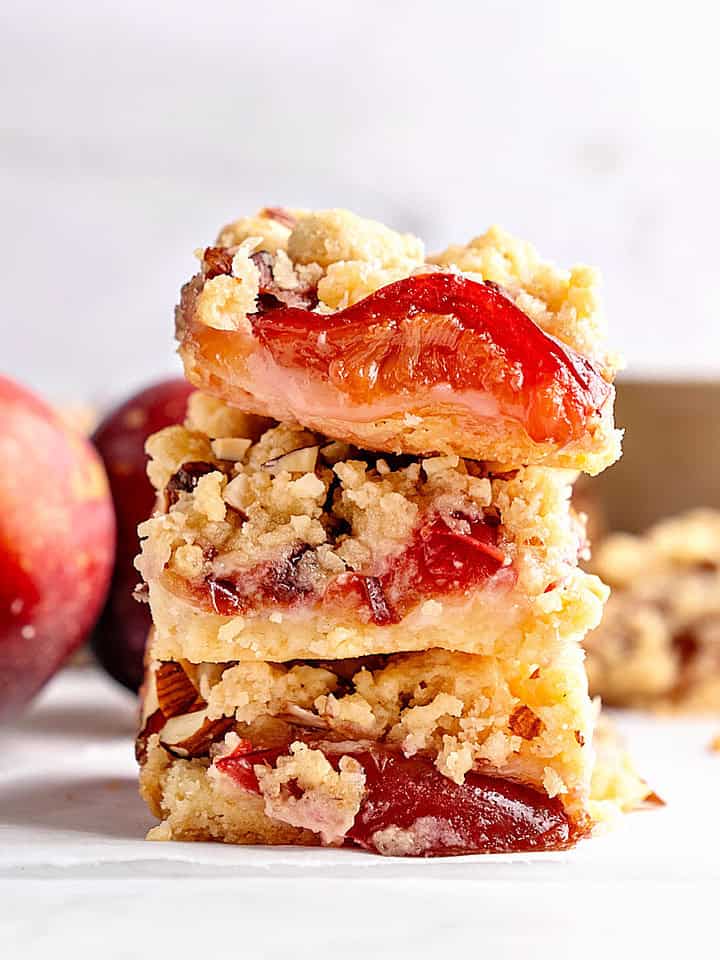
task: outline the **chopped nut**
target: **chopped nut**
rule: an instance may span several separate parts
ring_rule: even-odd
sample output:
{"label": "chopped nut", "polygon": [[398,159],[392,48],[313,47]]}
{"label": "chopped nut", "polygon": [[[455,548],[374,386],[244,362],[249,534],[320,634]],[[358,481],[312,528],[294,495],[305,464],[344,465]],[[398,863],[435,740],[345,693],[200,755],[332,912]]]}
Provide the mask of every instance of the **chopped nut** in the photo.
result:
{"label": "chopped nut", "polygon": [[533,712],[527,705],[522,705],[515,708],[512,713],[509,720],[509,728],[514,734],[527,740],[534,739],[541,731],[543,727],[542,721]]}
{"label": "chopped nut", "polygon": [[291,212],[285,208],[281,207],[263,207],[257,216],[274,220],[282,224],[291,230],[297,222],[297,217]]}
{"label": "chopped nut", "polygon": [[303,473],[312,473],[315,469],[319,449],[318,445],[299,448],[281,456],[269,460],[262,464],[262,468],[270,473],[275,474],[285,471]]}
{"label": "chopped nut", "polygon": [[435,457],[422,460],[422,466],[426,476],[430,477],[434,474],[448,470],[457,468],[459,463],[459,457],[454,455],[452,456]]}
{"label": "chopped nut", "polygon": [[160,742],[173,753],[183,757],[194,757],[206,754],[211,743],[226,733],[234,724],[234,718],[222,718],[214,720],[210,720],[207,715],[207,708],[169,718],[160,732]]}
{"label": "chopped nut", "polygon": [[224,275],[229,275],[232,271],[232,261],[233,255],[228,249],[220,247],[207,247],[202,255],[203,269],[203,274],[206,279],[211,279],[217,276]]}
{"label": "chopped nut", "polygon": [[340,461],[348,459],[351,450],[350,445],[339,441],[334,441],[321,448],[320,452],[325,462],[332,466]]}
{"label": "chopped nut", "polygon": [[223,498],[226,503],[233,508],[242,512],[247,504],[248,488],[248,481],[246,476],[240,474],[227,484],[223,492]]}
{"label": "chopped nut", "polygon": [[171,718],[181,714],[191,713],[193,709],[202,709],[205,705],[199,697],[195,687],[185,672],[181,664],[176,662],[164,662],[159,665],[155,674],[155,686],[159,706],[166,718]]}
{"label": "chopped nut", "polygon": [[211,448],[215,457],[221,460],[238,461],[242,460],[245,454],[251,445],[252,441],[248,439],[227,437],[229,438],[219,438],[211,441]]}
{"label": "chopped nut", "polygon": [[[160,705],[157,693],[157,686],[155,680],[155,673],[158,667],[157,663],[153,663],[147,671],[145,681],[141,693],[141,709],[140,728],[143,729],[151,715],[160,709]],[[152,634],[148,639],[151,640]]]}

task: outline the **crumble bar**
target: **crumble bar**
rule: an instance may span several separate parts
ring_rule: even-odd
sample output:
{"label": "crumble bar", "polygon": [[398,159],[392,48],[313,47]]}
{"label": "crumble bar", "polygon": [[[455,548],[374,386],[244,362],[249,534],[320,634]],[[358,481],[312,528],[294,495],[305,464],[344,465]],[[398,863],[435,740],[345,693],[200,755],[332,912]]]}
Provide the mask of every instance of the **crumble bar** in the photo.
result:
{"label": "crumble bar", "polygon": [[586,637],[587,667],[592,691],[609,704],[618,706],[653,707],[699,711],[720,709],[720,512],[700,508],[660,522],[641,536],[617,533],[606,538],[596,551],[592,566],[613,589],[601,625]]}
{"label": "crumble bar", "polygon": [[150,832],[153,839],[212,839],[238,843],[355,844],[379,853],[418,856],[565,848],[587,834],[595,822],[644,802],[649,792],[607,729],[600,736],[600,761],[596,763],[592,735],[596,709],[588,698],[577,646],[575,672],[560,663],[533,669],[496,658],[436,651],[379,657],[286,664],[255,663],[203,664],[152,661],[145,683],[142,731],[138,741],[142,794],[161,823]]}
{"label": "crumble bar", "polygon": [[427,258],[421,241],[345,211],[288,211],[272,208],[233,223],[221,231],[215,246],[200,250],[201,271],[185,285],[176,314],[177,335],[187,377],[196,386],[249,411],[281,421],[295,421],[319,433],[370,449],[413,454],[441,453],[516,465],[534,463],[598,472],[620,456],[620,432],[613,428],[614,374],[618,361],[607,353],[595,272],[586,266],[563,271],[540,259],[532,247],[495,228],[466,244]]}
{"label": "crumble bar", "polygon": [[598,623],[607,590],[598,578],[577,569],[577,554],[585,549],[583,526],[569,508],[570,473],[537,467],[496,474],[484,464],[452,456],[395,458],[330,441],[297,426],[259,421],[212,398],[198,393],[191,398],[187,425],[164,429],[149,440],[149,474],[158,491],[159,510],[141,527],[142,553],[136,564],[146,582],[155,626],[152,654],[156,659],[184,659],[201,662],[253,659],[279,661],[301,658],[342,658],[440,647],[468,652],[520,654],[539,662],[568,640],[576,640]]}

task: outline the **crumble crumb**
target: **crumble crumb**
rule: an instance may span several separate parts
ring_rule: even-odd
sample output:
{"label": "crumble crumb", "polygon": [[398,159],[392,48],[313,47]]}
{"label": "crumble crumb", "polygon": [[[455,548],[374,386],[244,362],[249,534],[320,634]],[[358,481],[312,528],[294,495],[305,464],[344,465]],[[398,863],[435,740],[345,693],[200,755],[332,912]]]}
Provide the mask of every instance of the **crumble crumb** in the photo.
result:
{"label": "crumble crumb", "polygon": [[[263,797],[267,816],[279,819],[293,826],[311,830],[319,834],[326,845],[341,842],[353,823],[363,797],[366,774],[358,761],[351,757],[342,756],[337,772],[321,751],[312,749],[302,743],[293,743],[290,748],[292,756],[280,756],[274,769],[256,764],[255,770]],[[287,788],[295,783],[302,793],[298,798]]]}

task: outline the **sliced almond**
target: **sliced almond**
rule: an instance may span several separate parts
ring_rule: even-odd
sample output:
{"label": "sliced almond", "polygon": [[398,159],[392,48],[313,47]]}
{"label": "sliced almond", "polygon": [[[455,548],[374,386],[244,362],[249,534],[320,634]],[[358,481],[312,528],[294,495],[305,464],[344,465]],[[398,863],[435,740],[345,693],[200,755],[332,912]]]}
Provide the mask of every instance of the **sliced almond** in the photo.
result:
{"label": "sliced almond", "polygon": [[221,663],[204,663],[196,665],[195,672],[195,679],[200,694],[205,700],[209,699],[212,688],[219,682],[225,669],[225,664]]}
{"label": "sliced almond", "polygon": [[458,456],[453,455],[451,456],[441,456],[429,458],[422,460],[422,466],[426,476],[430,477],[435,474],[443,472],[452,469],[457,469],[459,462]]}
{"label": "sliced almond", "polygon": [[143,720],[140,732],[137,737],[135,743],[135,756],[138,763],[142,764],[146,761],[148,741],[151,735],[159,732],[165,721],[164,715],[160,709],[157,709],[152,712]]}
{"label": "sliced almond", "polygon": [[248,478],[245,474],[240,474],[228,483],[223,492],[223,499],[227,504],[243,513],[245,508],[248,504]]}
{"label": "sliced almond", "polygon": [[332,466],[341,461],[348,459],[351,449],[349,444],[338,441],[334,441],[321,448],[320,452],[326,463]]}
{"label": "sliced almond", "polygon": [[234,724],[234,718],[222,718],[214,720],[210,720],[207,715],[207,708],[169,718],[160,732],[160,742],[171,752],[181,757],[193,757],[205,755],[213,742],[223,736]]}
{"label": "sliced almond", "polygon": [[218,459],[236,462],[242,460],[252,443],[251,439],[235,438],[227,437],[229,438],[218,438],[211,441],[211,448],[214,456]]}
{"label": "sliced almond", "polygon": [[525,705],[520,705],[515,708],[510,716],[508,725],[512,733],[524,739],[529,740],[533,739],[541,733],[543,729],[543,725],[542,721],[530,708]]}
{"label": "sliced almond", "polygon": [[288,704],[280,718],[304,726],[314,728],[327,729],[327,722],[311,711],[294,704]]}
{"label": "sliced almond", "polygon": [[157,694],[155,678],[157,669],[160,665],[156,662],[152,662],[146,670],[145,678],[141,690],[141,707],[140,726],[141,730],[144,728],[150,716],[161,708],[160,706]]}
{"label": "sliced almond", "polygon": [[262,464],[262,468],[268,472],[275,474],[285,471],[292,473],[310,473],[315,470],[319,449],[318,445],[298,448],[284,455],[269,460]]}
{"label": "sliced almond", "polygon": [[162,662],[158,667],[155,676],[155,685],[159,707],[167,718],[172,718],[178,715],[187,714],[193,709],[198,709],[205,706],[204,702],[199,698],[197,690],[180,663],[174,662]]}

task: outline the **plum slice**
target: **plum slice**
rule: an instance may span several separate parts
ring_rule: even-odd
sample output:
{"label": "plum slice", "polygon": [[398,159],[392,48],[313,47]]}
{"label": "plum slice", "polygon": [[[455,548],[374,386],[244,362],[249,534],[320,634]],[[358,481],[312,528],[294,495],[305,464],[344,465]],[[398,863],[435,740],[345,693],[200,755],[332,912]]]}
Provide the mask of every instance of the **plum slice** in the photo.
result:
{"label": "plum slice", "polygon": [[455,391],[476,391],[491,396],[501,415],[522,420],[529,436],[536,442],[551,441],[563,444],[582,438],[589,418],[598,415],[612,389],[589,360],[544,332],[494,284],[476,282],[454,274],[433,273],[401,279],[373,293],[354,306],[330,315],[320,315],[295,307],[279,306],[252,316],[253,333],[278,364],[314,372],[358,404],[380,401],[388,395],[447,385]]}
{"label": "plum slice", "polygon": [[[460,785],[441,774],[429,758],[422,756],[406,757],[398,751],[381,745],[358,745],[354,750],[344,743],[341,753],[330,744],[323,744],[324,752],[331,763],[336,767],[342,754],[354,757],[365,770],[365,794],[353,824],[346,836],[347,841],[377,853],[399,853],[424,857],[480,853],[518,852],[567,849],[587,832],[587,827],[572,820],[558,798],[550,798],[532,787],[503,778],[471,771]],[[216,767],[244,790],[260,792],[254,766],[261,764],[274,765],[286,748],[257,748],[244,739],[233,753],[215,761]]]}
{"label": "plum slice", "polygon": [[589,442],[614,393],[602,370],[591,360],[545,332],[494,283],[474,281],[453,273],[430,273],[403,278],[380,289],[350,307],[328,315],[265,294],[259,297],[258,310],[240,330],[216,330],[193,322],[195,303],[203,283],[201,276],[186,286],[178,313],[178,331],[187,374],[198,386],[231,402],[242,403],[283,420],[291,415],[310,426],[324,418],[343,424],[350,435],[356,425],[408,413],[464,416],[469,435],[454,437],[458,453],[478,457],[476,432],[510,423],[521,430],[533,445],[549,443],[561,448]]}

